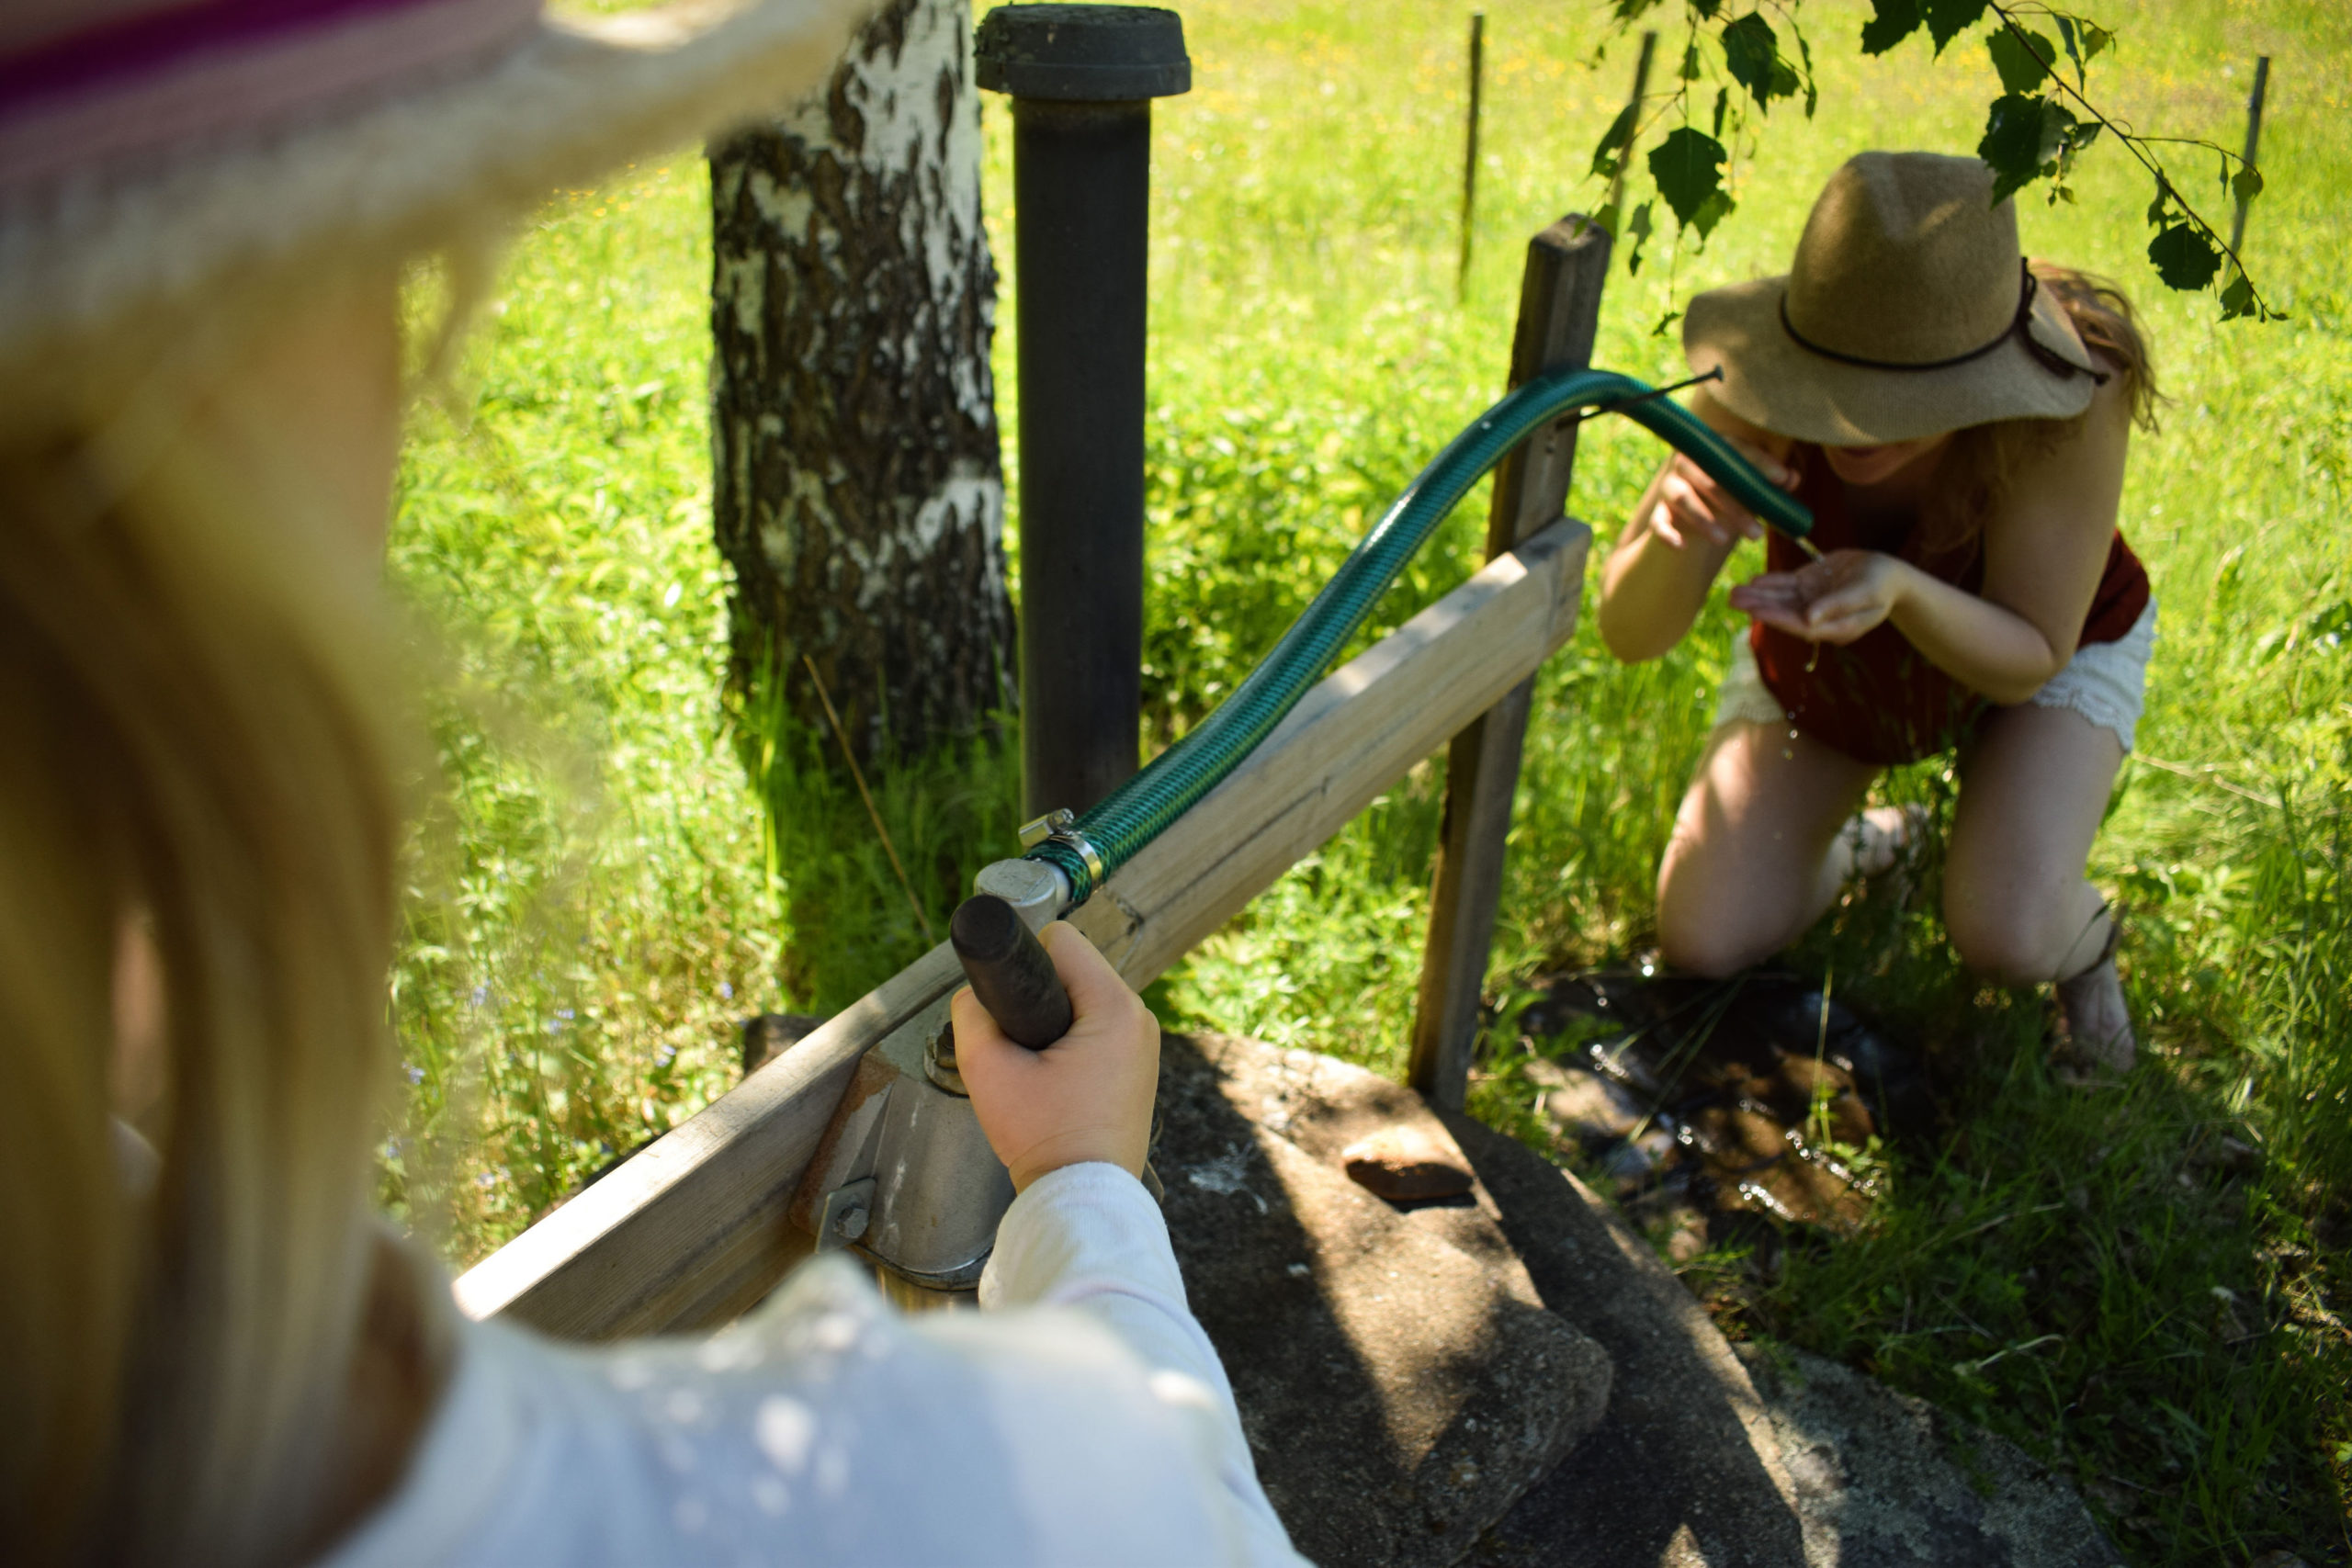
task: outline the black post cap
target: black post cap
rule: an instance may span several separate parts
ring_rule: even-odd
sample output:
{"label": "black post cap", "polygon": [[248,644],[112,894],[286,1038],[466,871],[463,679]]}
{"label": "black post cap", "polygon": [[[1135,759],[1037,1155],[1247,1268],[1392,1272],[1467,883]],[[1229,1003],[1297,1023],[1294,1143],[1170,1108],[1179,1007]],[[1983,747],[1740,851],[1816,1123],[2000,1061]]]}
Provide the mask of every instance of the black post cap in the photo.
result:
{"label": "black post cap", "polygon": [[1095,102],[1147,99],[1187,93],[1191,68],[1177,12],[1157,7],[1081,4],[1018,4],[1000,6],[983,19],[976,33],[977,85],[1022,98]]}

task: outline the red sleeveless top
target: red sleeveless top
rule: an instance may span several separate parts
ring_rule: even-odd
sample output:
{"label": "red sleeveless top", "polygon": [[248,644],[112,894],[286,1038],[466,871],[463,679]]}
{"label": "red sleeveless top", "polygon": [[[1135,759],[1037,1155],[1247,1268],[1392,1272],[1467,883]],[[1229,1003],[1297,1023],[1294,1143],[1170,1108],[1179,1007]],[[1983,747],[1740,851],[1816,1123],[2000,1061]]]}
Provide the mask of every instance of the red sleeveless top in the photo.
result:
{"label": "red sleeveless top", "polygon": [[[1815,644],[1758,622],[1750,626],[1750,645],[1763,682],[1798,730],[1860,761],[1884,766],[1914,761],[1951,749],[1969,737],[1992,704],[1928,661],[1891,623],[1883,623],[1849,645]],[[1972,593],[1981,592],[1984,566],[1981,539],[1930,558],[1912,536],[1917,532],[1907,520],[1871,528],[1855,522],[1847,507],[1845,488],[1815,446],[1792,454],[1801,476],[1795,494],[1812,507],[1815,520],[1811,540],[1824,554],[1844,547],[1887,552]],[[2130,632],[2150,600],[2145,569],[2117,531],[2078,640],[2081,645],[2118,641]],[[1807,563],[1801,547],[1776,532],[1768,535],[1768,570],[1792,572]]]}

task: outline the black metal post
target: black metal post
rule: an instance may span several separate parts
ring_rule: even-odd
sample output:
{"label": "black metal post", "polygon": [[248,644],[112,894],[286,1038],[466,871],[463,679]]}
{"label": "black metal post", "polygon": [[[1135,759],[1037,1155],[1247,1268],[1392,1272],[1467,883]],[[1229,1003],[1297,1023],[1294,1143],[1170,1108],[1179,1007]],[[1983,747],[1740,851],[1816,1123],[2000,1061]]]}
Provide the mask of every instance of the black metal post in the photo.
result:
{"label": "black metal post", "polygon": [[1150,99],[1189,91],[1190,65],[1177,13],[1150,7],[1038,4],[1001,6],[983,19],[975,40],[978,85],[1012,96],[1018,299],[1021,609],[1020,650],[1025,814],[1089,807],[1136,771],[1138,758],[1143,575],[1143,448]]}

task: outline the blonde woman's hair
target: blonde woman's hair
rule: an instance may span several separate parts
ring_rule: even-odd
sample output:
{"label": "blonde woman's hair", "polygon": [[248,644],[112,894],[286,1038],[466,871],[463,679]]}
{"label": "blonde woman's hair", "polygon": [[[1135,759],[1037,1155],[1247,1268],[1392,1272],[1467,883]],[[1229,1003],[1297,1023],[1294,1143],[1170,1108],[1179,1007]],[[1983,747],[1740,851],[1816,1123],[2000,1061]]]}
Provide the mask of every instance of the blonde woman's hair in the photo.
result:
{"label": "blonde woman's hair", "polygon": [[[325,1544],[304,1538],[333,1450],[369,1276],[370,1145],[390,1077],[384,983],[395,902],[395,748],[378,597],[361,569],[182,423],[147,419],[137,452],[96,432],[0,443],[0,1100],[13,1109],[0,1166],[0,1561],[286,1564]],[[145,929],[161,961],[166,1055],[156,1178],[143,1197],[120,1175],[108,1091],[112,984],[125,930]]]}
{"label": "blonde woman's hair", "polygon": [[[1959,430],[1939,461],[1939,501],[1927,514],[1922,553],[1929,558],[1973,552],[1985,524],[2006,500],[2020,468],[2079,427],[2086,413],[2071,420],[2012,419]],[[2157,427],[2155,411],[2160,400],[2150,350],[2129,299],[2112,282],[2070,268],[2037,260],[2030,267],[2039,283],[2063,306],[2086,345],[2124,382],[2132,422],[2152,434]]]}

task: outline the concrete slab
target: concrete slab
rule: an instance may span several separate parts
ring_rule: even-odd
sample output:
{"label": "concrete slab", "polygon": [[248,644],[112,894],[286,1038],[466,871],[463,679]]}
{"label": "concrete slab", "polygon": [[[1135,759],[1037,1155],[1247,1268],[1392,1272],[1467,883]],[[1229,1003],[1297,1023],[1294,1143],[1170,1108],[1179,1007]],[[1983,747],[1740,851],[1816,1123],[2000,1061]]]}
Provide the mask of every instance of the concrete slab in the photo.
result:
{"label": "concrete slab", "polygon": [[[2015,1448],[1830,1361],[1731,1346],[1658,1256],[1577,1179],[1468,1117],[1433,1112],[1409,1089],[1324,1055],[1205,1034],[1166,1042],[1161,1092],[1166,1126],[1157,1158],[1193,1306],[1225,1357],[1268,1491],[1306,1554],[1326,1564],[1466,1562],[1495,1568],[2104,1568],[2118,1560],[2073,1492]],[[1340,1174],[1340,1152],[1379,1128],[1402,1125],[1449,1142],[1478,1179],[1466,1199],[1398,1207],[1372,1197]]]}
{"label": "concrete slab", "polygon": [[[1267,1493],[1304,1553],[1325,1565],[1453,1563],[1601,1416],[1611,1382],[1607,1356],[1544,1304],[1498,1235],[1481,1258],[1449,1244],[1443,1224],[1415,1224],[1445,1209],[1408,1213],[1365,1192],[1339,1171],[1336,1150],[1386,1120],[1410,1122],[1440,1140],[1450,1135],[1410,1092],[1332,1059],[1226,1037],[1170,1037],[1163,1045],[1161,1138],[1153,1158],[1168,1188],[1166,1211],[1193,1308],[1225,1359]],[[1295,1120],[1315,1131],[1312,1150],[1283,1134]],[[1473,1201],[1450,1211],[1489,1224]]]}
{"label": "concrete slab", "polygon": [[1617,1369],[1610,1410],[1600,1427],[1481,1540],[1468,1560],[1486,1568],[2102,1568],[2118,1561],[2077,1497],[2014,1447],[1838,1365],[1792,1352],[1785,1361],[1728,1344],[1664,1263],[1579,1182],[1512,1141],[1464,1117],[1448,1122],[1501,1213],[1505,1230],[1546,1303],[1604,1347]]}
{"label": "concrete slab", "polygon": [[2022,1568],[2109,1568],[2120,1561],[2071,1489],[2014,1446],[1917,1399],[1905,1396],[1847,1367],[1804,1352],[1740,1346],[1735,1348],[1763,1399],[1788,1472],[1795,1483],[1809,1562],[1846,1568],[1973,1568],[1984,1563]]}

